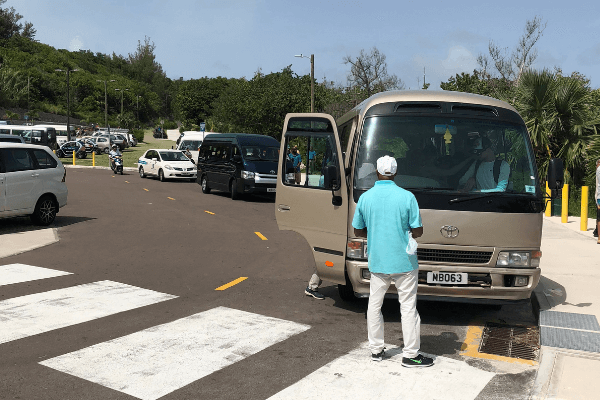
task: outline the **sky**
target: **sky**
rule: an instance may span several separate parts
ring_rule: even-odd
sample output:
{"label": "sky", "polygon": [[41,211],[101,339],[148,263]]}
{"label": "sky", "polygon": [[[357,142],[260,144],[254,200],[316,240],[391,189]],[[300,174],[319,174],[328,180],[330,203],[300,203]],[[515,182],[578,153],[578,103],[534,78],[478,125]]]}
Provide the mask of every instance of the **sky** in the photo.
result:
{"label": "sky", "polygon": [[357,57],[362,48],[368,51],[375,46],[387,57],[388,73],[397,75],[408,89],[416,89],[423,85],[424,68],[426,82],[431,83],[430,89],[439,89],[440,83],[460,72],[471,73],[477,66],[476,57],[487,53],[490,40],[510,52],[515,49],[528,21],[539,15],[547,26],[536,47],[539,55],[532,68],[561,68],[565,76],[577,71],[589,78],[593,89],[600,88],[600,2],[596,0],[546,1],[505,0],[501,1],[363,0],[305,0],[301,1],[269,0],[8,0],[3,7],[12,7],[37,29],[36,40],[60,49],[81,50],[126,56],[135,51],[138,43],[147,36],[156,44],[155,55],[169,78],[186,80],[203,77],[252,78],[259,68],[263,73],[277,72],[290,65],[295,74],[310,74],[310,59],[293,57],[299,54],[315,56],[315,78],[321,83],[324,79],[345,85],[350,68],[342,62],[345,56]]}

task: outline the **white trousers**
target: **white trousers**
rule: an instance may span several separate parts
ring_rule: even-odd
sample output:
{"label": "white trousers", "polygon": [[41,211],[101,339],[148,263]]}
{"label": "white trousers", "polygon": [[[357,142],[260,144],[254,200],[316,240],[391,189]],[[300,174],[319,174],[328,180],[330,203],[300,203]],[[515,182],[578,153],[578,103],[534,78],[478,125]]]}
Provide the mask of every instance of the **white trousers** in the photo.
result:
{"label": "white trousers", "polygon": [[369,348],[373,354],[379,353],[384,347],[384,323],[381,308],[384,300],[384,296],[392,282],[395,281],[395,285],[397,289],[400,307],[403,337],[404,342],[403,357],[411,358],[417,356],[420,346],[420,317],[417,311],[416,306],[418,282],[418,270],[414,270],[410,272],[399,274],[391,274],[371,273],[370,284],[370,294],[367,313],[367,317]]}
{"label": "white trousers", "polygon": [[322,280],[319,277],[315,268],[315,271],[311,277],[308,283],[308,287],[312,290],[317,290],[320,285],[322,284]]}

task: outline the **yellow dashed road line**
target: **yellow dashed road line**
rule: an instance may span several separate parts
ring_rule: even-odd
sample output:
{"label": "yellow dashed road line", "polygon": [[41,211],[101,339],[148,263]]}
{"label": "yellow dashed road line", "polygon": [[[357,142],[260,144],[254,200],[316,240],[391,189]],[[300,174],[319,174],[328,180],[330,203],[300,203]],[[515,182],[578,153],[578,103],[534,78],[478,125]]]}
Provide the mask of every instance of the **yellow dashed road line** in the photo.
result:
{"label": "yellow dashed road line", "polygon": [[215,289],[217,291],[222,291],[239,283],[247,279],[247,277],[241,277],[231,282],[221,286]]}
{"label": "yellow dashed road line", "polygon": [[468,328],[465,340],[461,347],[461,355],[476,358],[491,360],[501,361],[510,363],[530,365],[531,366],[538,365],[538,362],[534,361],[500,356],[491,354],[481,353],[478,352],[479,344],[482,338],[483,327],[478,325],[470,325]]}
{"label": "yellow dashed road line", "polygon": [[149,190],[145,188],[143,188],[143,190],[149,192]]}
{"label": "yellow dashed road line", "polygon": [[266,237],[259,232],[255,232],[256,235],[263,240],[269,240]]}
{"label": "yellow dashed road line", "polygon": [[171,197],[166,197],[171,200],[175,200],[175,199]]}
{"label": "yellow dashed road line", "polygon": [[205,213],[207,213],[211,215],[215,215],[215,213],[208,211],[205,210]]}

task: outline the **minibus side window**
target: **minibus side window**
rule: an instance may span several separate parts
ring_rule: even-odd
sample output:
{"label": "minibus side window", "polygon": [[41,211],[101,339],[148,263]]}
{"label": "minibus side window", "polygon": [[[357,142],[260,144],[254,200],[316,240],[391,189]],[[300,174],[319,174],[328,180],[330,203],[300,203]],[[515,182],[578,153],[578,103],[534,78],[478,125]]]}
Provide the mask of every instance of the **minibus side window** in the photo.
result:
{"label": "minibus side window", "polygon": [[[285,185],[296,185],[309,188],[321,189],[325,190],[324,179],[324,172],[327,167],[333,165],[339,168],[334,138],[333,134],[325,134],[321,133],[309,134],[304,133],[296,135],[286,135],[286,155],[282,169],[286,174],[282,174]],[[294,155],[292,149],[298,148],[298,153]]]}

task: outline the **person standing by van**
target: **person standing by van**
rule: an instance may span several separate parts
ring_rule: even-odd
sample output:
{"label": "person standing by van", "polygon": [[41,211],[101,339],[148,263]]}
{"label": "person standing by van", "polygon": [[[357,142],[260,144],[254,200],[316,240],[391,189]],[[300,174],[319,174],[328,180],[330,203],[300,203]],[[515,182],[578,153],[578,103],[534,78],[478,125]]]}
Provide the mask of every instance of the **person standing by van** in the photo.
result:
{"label": "person standing by van", "polygon": [[295,184],[300,184],[301,182],[301,171],[302,157],[299,152],[297,146],[293,146],[295,147],[292,147],[291,152],[288,156],[290,160],[291,160],[293,164],[294,174],[294,178]]}
{"label": "person standing by van", "polygon": [[368,339],[373,361],[382,361],[384,357],[384,323],[381,308],[386,293],[393,280],[397,289],[401,314],[403,338],[404,342],[402,365],[406,367],[428,367],[433,365],[433,360],[420,354],[420,317],[416,308],[418,280],[418,263],[416,254],[408,254],[409,231],[415,239],[424,234],[419,209],[415,196],[411,193],[397,186],[394,181],[397,170],[397,163],[395,159],[387,155],[377,159],[377,174],[378,180],[375,185],[361,196],[357,204],[352,224],[356,236],[368,238],[368,265],[370,273],[370,291],[367,316]]}

